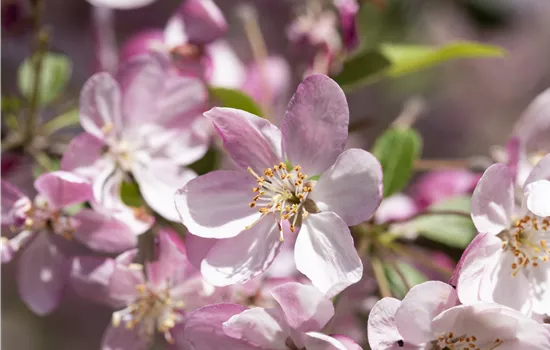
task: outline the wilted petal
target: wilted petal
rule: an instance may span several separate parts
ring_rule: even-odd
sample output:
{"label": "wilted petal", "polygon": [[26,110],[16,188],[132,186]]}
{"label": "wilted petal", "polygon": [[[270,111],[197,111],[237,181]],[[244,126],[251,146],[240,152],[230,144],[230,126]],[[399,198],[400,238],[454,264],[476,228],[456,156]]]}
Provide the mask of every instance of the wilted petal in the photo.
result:
{"label": "wilted petal", "polygon": [[173,35],[174,31],[182,32],[180,38],[169,35],[167,37],[167,42],[170,46],[183,44],[185,40],[193,44],[208,44],[222,35],[227,29],[227,24],[221,11],[213,1],[209,0],[186,0],[180,7],[177,12],[170,20],[167,25],[167,33]]}
{"label": "wilted petal", "polygon": [[257,185],[253,177],[249,173],[238,171],[214,171],[189,181],[185,186],[176,193],[175,198],[176,208],[183,223],[192,234],[207,238],[227,238],[236,236],[260,216],[259,212],[248,205],[253,196],[252,189]]}
{"label": "wilted petal", "polygon": [[315,287],[294,282],[290,282],[277,286],[270,291],[272,295],[283,311],[286,320],[291,328],[295,329],[301,332],[316,331],[320,331],[334,315],[334,308],[331,300],[330,300]]}
{"label": "wilted petal", "polygon": [[139,331],[140,327],[135,327],[132,329],[127,329],[123,324],[116,327],[113,325],[109,325],[104,334],[102,339],[101,350],[147,350],[152,345],[153,338],[147,336]]}
{"label": "wilted petal", "polygon": [[270,265],[277,254],[281,243],[279,231],[274,217],[267,215],[259,221],[251,228],[243,231],[235,237],[219,240],[210,250],[201,265],[201,272],[206,280],[210,283],[217,286],[222,286],[246,282],[256,276],[265,271]]}
{"label": "wilted petal", "polygon": [[342,219],[332,212],[323,212],[316,214],[310,214],[304,221],[297,239],[295,247],[295,258],[297,269],[308,277],[318,289],[329,297],[334,296],[350,285],[359,281],[363,273],[363,266],[354,246],[353,240],[348,227]]}
{"label": "wilted petal", "polygon": [[107,73],[97,73],[89,79],[84,85],[81,91],[79,108],[80,121],[82,126],[86,132],[100,139],[105,138],[109,133],[119,131],[121,118],[121,95],[119,87],[116,81]]}
{"label": "wilted petal", "polygon": [[264,169],[273,167],[281,162],[281,134],[278,128],[273,125],[268,121],[245,111],[229,108],[222,108],[216,107],[203,114],[212,120],[213,124],[223,141],[224,147],[236,163],[244,169],[251,168],[262,176]]}
{"label": "wilted petal", "polygon": [[192,344],[196,350],[225,350],[229,349],[236,350],[257,350],[257,348],[242,340],[235,339],[225,334],[222,324],[233,316],[238,314],[246,310],[245,306],[233,304],[217,304],[203,307],[188,314],[184,322],[183,331],[174,334],[177,344],[181,339]]}
{"label": "wilted petal", "polygon": [[431,330],[431,323],[432,319],[443,311],[455,306],[459,303],[456,291],[450,285],[437,281],[428,281],[413,287],[408,293],[403,300],[395,315],[395,319],[398,331],[407,341],[413,344],[421,344],[433,340],[437,335]]}
{"label": "wilted petal", "polygon": [[260,347],[263,349],[288,349],[285,343],[289,335],[288,325],[286,325],[282,314],[276,310],[272,309],[267,309],[256,307],[244,311],[237,315],[233,316],[223,324],[223,328],[226,334],[233,338],[243,340]]}
{"label": "wilted petal", "polygon": [[17,278],[18,289],[22,299],[32,311],[39,315],[45,315],[52,311],[57,305],[60,299],[65,282],[66,273],[65,266],[66,258],[57,247],[49,238],[47,232],[39,232],[35,237],[22,252],[18,267]]}
{"label": "wilted petal", "polygon": [[34,237],[34,232],[25,230],[19,233],[14,237],[8,240],[3,237],[0,243],[0,255],[2,264],[10,262],[16,255],[18,251],[30,241],[30,239]]}
{"label": "wilted petal", "polygon": [[74,204],[85,202],[93,197],[92,185],[87,179],[66,171],[56,171],[40,175],[36,180],[34,185],[38,192],[47,199],[48,203],[52,209],[57,209]]}
{"label": "wilted petal", "polygon": [[493,234],[497,234],[509,227],[514,208],[514,184],[511,171],[503,164],[494,164],[486,170],[475,189],[471,201],[471,212],[474,223],[479,232],[484,232]]}
{"label": "wilted petal", "polygon": [[304,344],[307,349],[316,350],[347,350],[347,348],[338,340],[328,335],[322,333],[316,332],[309,332],[303,335],[303,340]]}
{"label": "wilted petal", "polygon": [[282,124],[283,147],[286,158],[295,166],[300,165],[309,176],[320,175],[332,165],[343,150],[347,141],[349,118],[349,111],[345,95],[339,85],[327,76],[321,75],[310,75],[298,87],[290,102]]}
{"label": "wilted petal", "polygon": [[374,350],[387,350],[410,349],[417,349],[418,347],[405,342],[402,336],[398,331],[395,319],[395,315],[402,302],[394,298],[386,297],[377,302],[370,312],[368,320],[368,339],[370,347]]}
{"label": "wilted petal", "polygon": [[83,209],[72,217],[79,223],[73,235],[81,242],[90,248],[97,251],[104,252],[118,252],[129,249],[137,245],[137,238],[133,231],[124,223],[116,219],[88,209]]}
{"label": "wilted petal", "polygon": [[349,149],[341,154],[331,168],[322,174],[308,199],[312,199],[321,211],[332,211],[339,215],[348,226],[356,225],[371,217],[380,203],[382,196],[382,169],[380,163],[373,155],[366,151],[358,149]]}

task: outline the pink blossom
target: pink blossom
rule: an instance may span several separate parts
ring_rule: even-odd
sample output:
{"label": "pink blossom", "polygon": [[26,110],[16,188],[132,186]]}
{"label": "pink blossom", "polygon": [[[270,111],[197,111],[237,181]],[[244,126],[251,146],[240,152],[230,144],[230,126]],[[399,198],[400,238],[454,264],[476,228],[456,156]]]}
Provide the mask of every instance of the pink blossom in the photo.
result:
{"label": "pink blossom", "polygon": [[106,7],[116,9],[121,9],[125,10],[128,9],[132,9],[141,7],[146,6],[155,2],[157,0],[86,0],[91,4],[95,6],[102,7]]}
{"label": "pink blossom", "polygon": [[59,171],[41,175],[35,182],[35,187],[39,194],[32,201],[16,188],[5,181],[1,181],[2,203],[2,233],[8,236],[2,236],[1,245],[1,263],[7,263],[20,253],[17,275],[17,282],[20,295],[32,311],[41,315],[51,312],[58,305],[65,283],[65,272],[67,255],[73,254],[79,247],[71,240],[75,239],[92,249],[105,252],[115,252],[130,248],[137,243],[134,235],[124,223],[107,217],[88,209],[83,209],[71,216],[64,210],[69,206],[87,201],[92,198],[92,187],[86,180],[71,173]]}
{"label": "pink blossom", "polygon": [[76,137],[69,146],[62,159],[62,169],[73,171],[93,181],[96,210],[107,211],[132,226],[137,235],[151,227],[153,219],[142,209],[130,208],[123,204],[120,198],[120,185],[132,176],[139,186],[141,194],[150,207],[168,220],[177,220],[178,216],[173,205],[173,193],[196,174],[185,166],[201,158],[208,148],[209,136],[203,120],[195,118],[202,112],[207,100],[207,94],[201,80],[173,75],[166,60],[158,55],[144,55],[127,62],[117,74],[116,79],[105,73],[98,73],[88,80],[81,92],[80,107],[80,118],[82,126],[86,132]]}
{"label": "pink blossom", "polygon": [[287,283],[274,288],[271,292],[278,305],[274,308],[252,308],[232,317],[223,324],[225,333],[233,338],[244,340],[262,349],[273,349],[344,350],[358,350],[358,345],[347,337],[339,336],[343,342],[334,337],[324,334],[320,332],[334,314],[334,309],[332,302],[328,299],[313,286],[308,286],[297,283]]}
{"label": "pink blossom", "polygon": [[430,281],[413,287],[402,301],[392,298],[384,298],[375,305],[369,316],[368,325],[369,344],[372,350],[420,349],[427,350],[459,349],[493,349],[504,350],[527,349],[548,349],[550,345],[550,333],[544,326],[514,310],[498,304],[480,303],[469,305],[459,305],[456,291],[450,286],[441,282]]}
{"label": "pink blossom", "polygon": [[245,282],[266,270],[277,255],[285,235],[293,231],[298,232],[294,253],[297,269],[308,277],[317,288],[332,296],[362,278],[362,264],[356,252],[348,226],[357,224],[369,218],[375,211],[381,199],[381,168],[379,162],[367,151],[356,149],[344,150],[347,138],[349,117],[347,103],[343,92],[337,84],[326,76],[314,75],[305,79],[290,102],[282,126],[282,131],[267,121],[244,111],[226,108],[215,108],[204,114],[211,120],[224,142],[224,146],[241,171],[215,171],[192,180],[176,194],[176,205],[182,220],[192,234],[217,240],[201,262],[201,271],[208,281],[219,286]]}
{"label": "pink blossom", "polygon": [[356,23],[357,20],[356,17],[359,11],[359,5],[357,0],[334,0],[333,2],[339,14],[339,19],[341,31],[342,39],[343,43],[347,50],[353,50],[359,44],[358,31]]}
{"label": "pink blossom", "polygon": [[505,164],[495,164],[488,168],[475,190],[472,199],[472,220],[481,234],[472,242],[463,255],[455,274],[458,293],[463,303],[472,303],[479,300],[499,303],[527,313],[550,314],[550,249],[547,244],[550,240],[550,228],[548,199],[550,195],[550,155],[547,155],[535,166],[525,182],[521,206],[516,206],[514,192],[515,185],[512,172]]}

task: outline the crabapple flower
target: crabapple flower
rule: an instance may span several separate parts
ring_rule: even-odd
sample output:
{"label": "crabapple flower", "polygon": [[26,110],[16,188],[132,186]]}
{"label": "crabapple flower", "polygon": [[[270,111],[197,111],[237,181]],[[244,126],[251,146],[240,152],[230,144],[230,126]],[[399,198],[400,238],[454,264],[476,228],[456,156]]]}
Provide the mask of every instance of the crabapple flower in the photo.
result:
{"label": "crabapple flower", "polygon": [[334,314],[334,309],[332,302],[328,299],[314,287],[292,282],[283,284],[272,289],[271,293],[278,304],[277,307],[268,309],[257,307],[246,310],[239,314],[233,316],[223,324],[224,330],[227,335],[236,339],[244,340],[261,349],[275,349],[279,350],[288,349],[327,350],[356,350],[358,345],[348,338],[344,338],[349,347],[347,347],[337,338],[320,333],[321,329],[327,324]]}
{"label": "crabapple flower", "polygon": [[299,231],[295,244],[294,255],[297,269],[308,277],[322,292],[333,296],[362,277],[362,264],[356,252],[348,226],[357,224],[367,219],[374,213],[381,199],[382,175],[380,164],[369,152],[357,149],[344,150],[347,138],[349,118],[347,103],[343,92],[335,82],[326,76],[314,75],[304,80],[291,100],[283,121],[282,131],[267,121],[244,111],[226,108],[215,108],[204,114],[211,120],[224,142],[224,147],[242,171],[215,171],[192,180],[176,194],[175,203],[182,220],[192,234],[218,240],[210,249],[201,263],[201,272],[210,283],[220,286],[246,282],[267,269],[277,255],[285,236]]}
{"label": "crabapple flower", "polygon": [[[185,313],[216,301],[218,296],[214,287],[205,283],[198,272],[193,268],[187,259],[184,246],[173,231],[161,230],[158,234],[157,259],[152,262],[148,262],[143,266],[132,262],[136,252],[131,250],[114,259],[95,257],[78,257],[73,260],[71,273],[73,286],[80,295],[114,306],[118,309],[112,315],[112,323],[104,334],[102,349],[145,349],[150,346],[156,333],[162,334],[168,344],[172,344],[175,349],[187,349],[185,343],[177,343],[175,333],[185,317]],[[93,294],[99,294],[102,300]]]}
{"label": "crabapple flower", "polygon": [[459,305],[456,291],[450,286],[441,282],[429,281],[412,288],[402,301],[392,298],[384,298],[376,304],[369,315],[368,326],[369,343],[372,350],[387,350],[410,349],[435,350],[458,349],[500,350],[530,349],[535,350],[550,349],[550,333],[543,325],[513,309],[498,304],[480,303],[469,305]]}
{"label": "crabapple flower", "polygon": [[132,9],[141,7],[146,6],[155,2],[157,0],[86,0],[91,4],[95,6],[126,10],[127,9]]}
{"label": "crabapple flower", "polygon": [[59,171],[45,174],[36,179],[35,187],[39,194],[32,201],[17,189],[2,179],[1,185],[2,199],[1,203],[2,215],[1,263],[10,262],[19,252],[21,256],[18,263],[17,282],[20,295],[32,311],[41,315],[51,312],[58,304],[65,284],[67,255],[77,251],[78,245],[70,241],[74,239],[92,249],[107,252],[123,251],[137,244],[135,236],[124,223],[107,217],[88,209],[83,209],[73,215],[69,215],[64,209],[69,206],[87,201],[92,197],[92,186],[84,179],[73,174]]}
{"label": "crabapple flower", "polygon": [[201,81],[172,74],[166,61],[159,55],[144,55],[127,62],[117,74],[116,79],[106,73],[99,73],[90,78],[82,90],[80,100],[80,122],[86,132],[76,137],[69,146],[62,159],[62,169],[72,171],[93,181],[96,209],[107,211],[132,226],[137,234],[144,232],[152,223],[152,219],[143,208],[131,208],[122,203],[120,196],[120,188],[123,181],[133,178],[137,183],[142,196],[150,207],[168,220],[177,220],[178,216],[173,205],[173,192],[197,174],[185,166],[201,158],[208,149],[209,137],[202,120],[196,118],[202,111],[206,103],[207,93]]}
{"label": "crabapple flower", "polygon": [[525,182],[522,205],[517,207],[514,202],[514,180],[512,171],[505,164],[495,164],[488,168],[476,187],[472,199],[472,218],[476,227],[482,234],[477,236],[464,253],[455,273],[458,294],[462,303],[468,304],[479,300],[503,304],[528,314],[532,311],[538,314],[550,314],[550,246],[550,212],[547,207],[550,193],[550,154],[539,161]]}
{"label": "crabapple flower", "polygon": [[334,0],[333,2],[339,14],[339,18],[342,36],[342,41],[347,50],[351,50],[355,48],[359,44],[359,40],[357,31],[356,18],[357,14],[359,11],[359,5],[357,0]]}

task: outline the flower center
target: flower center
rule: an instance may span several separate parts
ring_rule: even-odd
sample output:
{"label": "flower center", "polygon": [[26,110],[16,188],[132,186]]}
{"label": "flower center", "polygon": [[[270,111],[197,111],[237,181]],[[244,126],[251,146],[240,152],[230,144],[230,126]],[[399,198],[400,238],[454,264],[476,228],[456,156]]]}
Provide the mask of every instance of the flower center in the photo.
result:
{"label": "flower center", "polygon": [[113,313],[112,322],[113,326],[117,327],[122,323],[129,330],[139,325],[140,334],[145,337],[150,338],[154,335],[155,331],[163,333],[165,338],[169,343],[173,344],[174,340],[171,334],[171,330],[181,319],[179,312],[183,311],[184,305],[183,301],[175,301],[170,298],[169,287],[159,292],[154,291],[144,284],[140,284],[136,286],[139,296],[134,302],[124,309]]}
{"label": "flower center", "polygon": [[75,226],[73,220],[62,212],[58,210],[51,210],[47,202],[43,198],[37,197],[35,200],[34,205],[30,205],[26,208],[24,224],[25,229],[31,231],[35,232],[47,229],[57,235],[58,235],[67,240],[71,240],[73,238],[73,234],[75,230]]}
{"label": "flower center", "polygon": [[448,332],[450,333],[445,333],[438,337],[438,338],[434,343],[435,349],[447,349],[451,350],[458,349],[486,350],[492,350],[497,348],[505,342],[498,338],[495,339],[491,342],[484,342],[482,345],[474,335],[465,335],[457,336],[452,332]]}
{"label": "flower center", "polygon": [[515,259],[511,266],[513,270],[513,277],[523,268],[531,267],[538,267],[540,263],[548,262],[550,258],[550,250],[543,236],[548,233],[550,226],[550,220],[547,218],[542,218],[532,215],[527,215],[516,222],[513,228],[507,232],[509,236],[503,242],[502,248],[506,251],[510,251],[514,255]]}
{"label": "flower center", "polygon": [[[261,215],[260,219],[264,216],[270,213],[276,214],[282,220],[289,220],[291,232],[294,232],[298,220],[307,216],[307,212],[304,208],[308,195],[312,190],[313,183],[308,180],[308,176],[300,171],[301,167],[298,165],[294,167],[289,171],[287,165],[282,162],[272,168],[268,168],[264,170],[264,176],[259,176],[249,166],[248,170],[257,180],[258,186],[253,188],[252,191],[257,193],[249,204],[251,208],[257,207]],[[279,222],[279,228],[281,232],[281,240],[283,240],[282,229]],[[251,225],[246,227],[247,229],[253,226],[259,219]]]}

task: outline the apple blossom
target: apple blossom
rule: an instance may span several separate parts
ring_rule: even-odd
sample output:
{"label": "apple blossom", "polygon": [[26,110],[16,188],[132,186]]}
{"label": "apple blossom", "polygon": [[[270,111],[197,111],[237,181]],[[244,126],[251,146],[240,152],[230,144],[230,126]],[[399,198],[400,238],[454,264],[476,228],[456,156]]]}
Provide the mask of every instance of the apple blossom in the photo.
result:
{"label": "apple blossom", "polygon": [[51,312],[58,304],[65,282],[66,256],[79,250],[73,239],[95,250],[106,252],[116,252],[135,246],[137,242],[135,236],[124,223],[84,208],[72,216],[64,210],[69,206],[87,201],[92,197],[92,187],[86,180],[73,174],[59,171],[41,175],[35,182],[35,187],[39,194],[32,200],[25,196],[16,188],[2,179],[1,185],[2,199],[2,220],[1,261],[5,263],[10,262],[19,252],[21,255],[18,263],[17,282],[20,295],[32,311],[41,315]]}
{"label": "apple blossom", "polygon": [[550,195],[550,154],[541,159],[527,178],[523,190],[523,199],[521,207],[516,207],[514,193],[514,179],[512,171],[505,164],[495,164],[488,168],[475,189],[472,199],[472,218],[476,227],[481,234],[473,241],[463,255],[455,274],[458,293],[463,303],[471,303],[479,300],[499,303],[527,313],[550,314],[550,248],[546,242],[550,242],[550,210],[548,210],[548,199]]}
{"label": "apple blossom", "polygon": [[239,314],[233,316],[223,324],[225,333],[234,338],[243,340],[262,349],[276,350],[293,349],[322,350],[355,350],[359,346],[349,338],[343,338],[347,346],[335,337],[328,336],[320,332],[334,314],[334,309],[332,302],[328,299],[314,287],[291,282],[280,285],[272,289],[271,293],[278,304],[277,307],[268,309],[257,307],[246,310]]}
{"label": "apple blossom", "polygon": [[413,287],[402,301],[392,298],[384,298],[375,305],[369,316],[368,325],[368,338],[372,350],[420,349],[426,350],[471,349],[487,350],[544,349],[550,348],[550,332],[543,325],[512,309],[498,304],[480,303],[469,305],[459,305],[456,291],[450,286],[441,282],[430,281]]}
{"label": "apple blossom", "polygon": [[369,152],[357,149],[343,151],[346,142],[349,117],[345,96],[339,86],[327,76],[315,75],[305,79],[290,102],[283,121],[282,131],[267,121],[244,111],[226,108],[215,108],[204,114],[211,120],[224,142],[224,147],[243,171],[215,171],[192,180],[176,194],[176,206],[183,222],[192,234],[218,240],[201,262],[201,271],[208,281],[219,286],[245,282],[267,269],[277,254],[284,239],[284,231],[298,232],[294,253],[297,269],[304,274],[323,292],[333,296],[362,277],[362,265],[354,247],[348,226],[357,224],[369,218],[375,211],[381,199],[382,175],[380,164]]}
{"label": "apple blossom", "polygon": [[166,61],[159,55],[144,55],[127,62],[118,73],[115,79],[106,73],[98,73],[88,80],[81,92],[80,107],[80,118],[82,126],[86,132],[76,137],[69,146],[62,159],[62,169],[72,171],[93,180],[96,209],[109,211],[133,227],[138,235],[151,227],[152,219],[142,208],[131,208],[122,203],[120,196],[120,188],[123,181],[135,180],[139,186],[141,194],[150,207],[168,220],[178,220],[172,198],[176,189],[195,176],[195,172],[184,167],[201,158],[208,149],[209,137],[203,121],[196,118],[205,106],[207,97],[202,81],[172,74]]}

